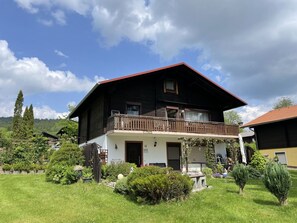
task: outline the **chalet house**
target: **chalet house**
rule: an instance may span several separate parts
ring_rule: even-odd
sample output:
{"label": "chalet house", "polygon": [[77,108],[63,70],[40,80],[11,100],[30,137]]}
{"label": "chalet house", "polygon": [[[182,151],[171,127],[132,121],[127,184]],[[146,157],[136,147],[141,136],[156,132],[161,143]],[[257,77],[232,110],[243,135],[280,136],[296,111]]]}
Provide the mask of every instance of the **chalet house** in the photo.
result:
{"label": "chalet house", "polygon": [[[116,161],[123,161],[135,163],[139,166],[153,164],[163,164],[177,170],[181,170],[181,144],[180,137],[200,137],[205,138],[209,137],[222,138],[238,138],[239,130],[238,126],[224,124],[223,112],[247,104],[238,98],[225,90],[186,64],[181,63],[169,66],[100,82],[89,92],[70,115],[70,118],[79,117],[78,143],[82,146],[87,143],[95,142],[100,145],[102,149],[106,150],[108,155],[107,162]],[[193,168],[206,161],[202,147],[192,150],[190,161]],[[226,144],[216,144],[215,149],[216,153],[226,157]]]}
{"label": "chalet house", "polygon": [[270,111],[263,115],[250,122],[243,125],[243,127],[247,127],[254,128],[256,138],[257,146],[261,153],[271,159],[278,155],[279,162],[287,165],[290,167],[297,167],[297,104],[296,106],[286,107]]}

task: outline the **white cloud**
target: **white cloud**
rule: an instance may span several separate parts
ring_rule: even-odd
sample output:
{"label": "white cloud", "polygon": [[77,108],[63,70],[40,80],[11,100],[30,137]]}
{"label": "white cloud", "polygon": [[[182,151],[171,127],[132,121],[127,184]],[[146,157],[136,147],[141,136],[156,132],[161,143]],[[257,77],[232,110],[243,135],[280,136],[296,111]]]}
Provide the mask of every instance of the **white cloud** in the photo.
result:
{"label": "white cloud", "polygon": [[[14,100],[13,98],[21,88],[26,95],[31,95],[40,93],[61,92],[88,92],[94,85],[97,82],[105,79],[96,75],[93,80],[86,77],[80,78],[71,72],[70,71],[50,70],[44,62],[35,57],[31,57],[17,58],[11,50],[9,49],[8,44],[5,40],[0,40],[0,100],[2,105],[0,109],[0,116],[12,115],[11,111],[13,111],[12,107],[13,103],[11,105],[10,101]],[[51,110],[47,107],[36,108],[37,115],[45,114]],[[57,115],[54,111],[51,116],[51,117]]]}
{"label": "white cloud", "polygon": [[66,21],[65,14],[62,10],[57,10],[53,12],[52,11],[52,16],[55,18],[56,22],[60,25],[66,25]]}
{"label": "white cloud", "polygon": [[195,0],[179,1],[172,0],[164,1],[153,0],[149,1],[132,0],[128,2],[120,0],[83,1],[75,0],[16,0],[19,6],[32,13],[38,13],[39,8],[46,8],[51,11],[59,10],[69,12],[74,12],[87,17],[91,17],[94,29],[99,32],[106,46],[114,46],[118,44],[124,39],[144,44],[163,58],[169,59],[177,55],[181,50],[186,49],[196,50],[199,63],[206,64],[203,69],[218,69],[219,75],[217,79],[224,83],[229,90],[249,101],[257,101],[262,104],[279,96],[290,95],[297,99],[297,77],[296,73],[297,67],[297,14],[297,2],[293,0],[287,0],[285,5],[282,1],[273,1],[268,0],[243,2],[236,0],[224,2],[220,0],[208,1],[199,1]]}
{"label": "white cloud", "polygon": [[62,57],[67,58],[68,58],[68,55],[64,54],[63,52],[56,49],[55,51],[54,49],[55,54]]}
{"label": "white cloud", "polygon": [[53,25],[53,21],[51,20],[41,19],[37,19],[37,21],[41,24],[45,26],[48,26],[49,27]]}

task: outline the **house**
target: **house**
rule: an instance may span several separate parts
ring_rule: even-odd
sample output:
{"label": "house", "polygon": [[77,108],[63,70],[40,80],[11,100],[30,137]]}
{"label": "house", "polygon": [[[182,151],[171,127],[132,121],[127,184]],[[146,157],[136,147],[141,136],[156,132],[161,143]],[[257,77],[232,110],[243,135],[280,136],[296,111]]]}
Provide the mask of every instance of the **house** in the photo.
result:
{"label": "house", "polygon": [[[70,115],[70,118],[79,117],[78,143],[82,146],[87,143],[97,142],[108,153],[107,162],[118,161],[123,161],[135,163],[139,166],[152,164],[169,166],[176,170],[181,170],[181,144],[180,137],[214,137],[223,139],[238,138],[239,130],[238,125],[224,125],[223,111],[246,105],[246,103],[230,93],[184,63],[180,63],[169,66],[100,82],[96,84],[93,88],[78,105]],[[204,148],[195,148],[191,154],[190,161],[193,166],[198,166],[205,161]],[[215,145],[216,153],[226,157],[226,145],[223,143]]]}
{"label": "house", "polygon": [[288,165],[290,167],[297,167],[297,105],[294,106],[286,107],[270,111],[259,117],[243,125],[243,127],[247,127],[254,128],[256,138],[257,146],[261,153],[266,156],[272,159],[276,156],[278,157],[280,163]]}

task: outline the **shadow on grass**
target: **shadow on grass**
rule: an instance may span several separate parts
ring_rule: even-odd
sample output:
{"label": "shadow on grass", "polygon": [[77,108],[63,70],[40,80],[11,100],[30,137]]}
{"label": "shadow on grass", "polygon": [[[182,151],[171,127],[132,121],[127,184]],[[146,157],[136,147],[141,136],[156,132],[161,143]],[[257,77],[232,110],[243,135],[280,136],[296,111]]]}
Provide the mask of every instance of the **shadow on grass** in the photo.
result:
{"label": "shadow on grass", "polygon": [[273,201],[265,200],[257,199],[253,199],[254,202],[261,205],[272,206],[278,206],[278,203]]}
{"label": "shadow on grass", "polygon": [[226,189],[226,192],[234,194],[239,194],[239,190],[238,189],[236,190],[230,189]]}

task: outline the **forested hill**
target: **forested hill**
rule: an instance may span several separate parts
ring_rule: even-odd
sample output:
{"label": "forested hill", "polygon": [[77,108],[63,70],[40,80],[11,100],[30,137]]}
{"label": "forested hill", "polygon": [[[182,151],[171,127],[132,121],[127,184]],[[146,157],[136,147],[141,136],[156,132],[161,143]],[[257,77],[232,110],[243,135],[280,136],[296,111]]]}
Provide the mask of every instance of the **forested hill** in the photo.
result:
{"label": "forested hill", "polygon": [[[61,120],[57,119],[34,119],[34,131],[37,132],[47,132],[54,135],[59,131],[61,127],[58,123]],[[0,128],[5,128],[9,130],[11,130],[12,124],[12,117],[0,117]]]}

